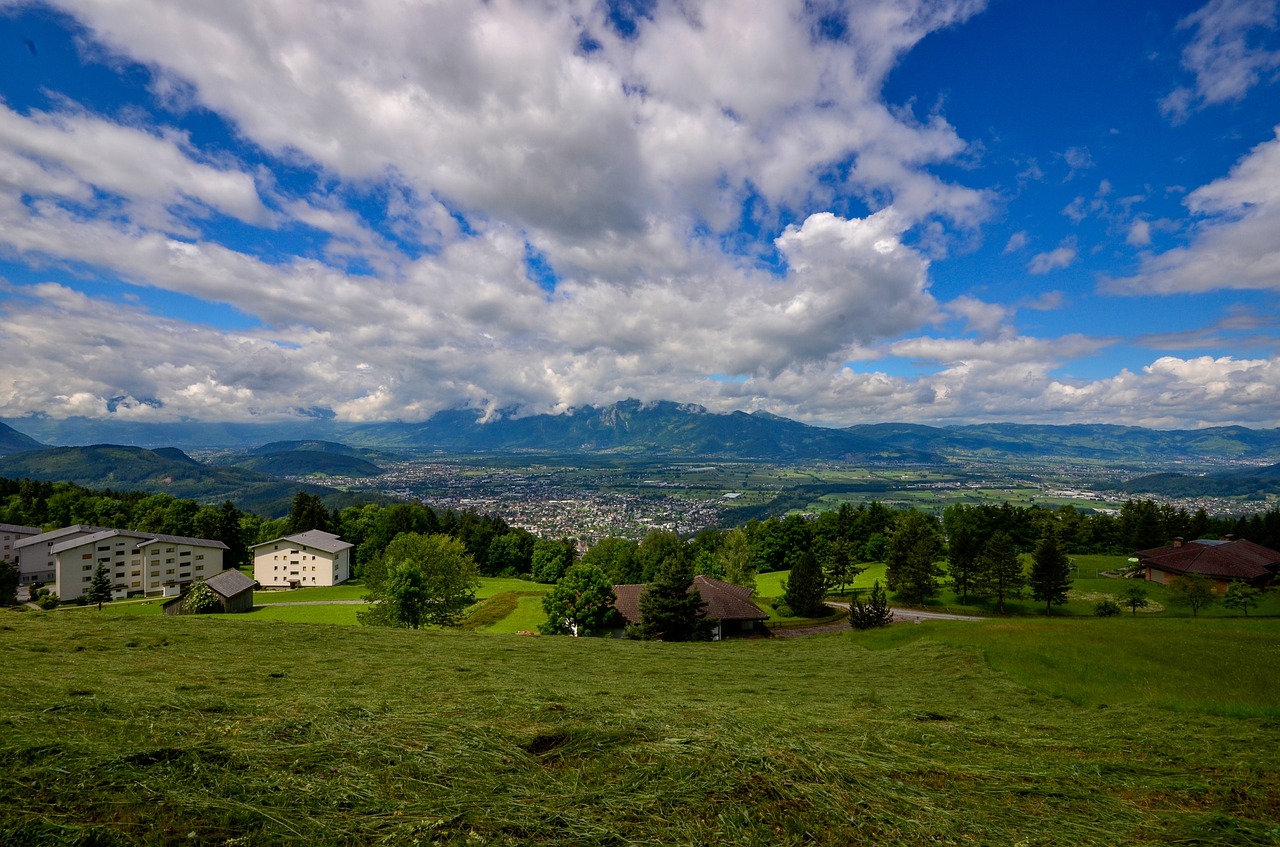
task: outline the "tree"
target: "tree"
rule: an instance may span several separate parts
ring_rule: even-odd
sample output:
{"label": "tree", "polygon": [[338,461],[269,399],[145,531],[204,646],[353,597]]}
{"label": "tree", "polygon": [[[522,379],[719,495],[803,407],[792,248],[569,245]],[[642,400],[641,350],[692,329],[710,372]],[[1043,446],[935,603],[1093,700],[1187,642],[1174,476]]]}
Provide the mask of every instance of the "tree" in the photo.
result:
{"label": "tree", "polygon": [[16,601],[17,590],[20,580],[19,569],[4,561],[0,561],[0,605],[13,605]]}
{"label": "tree", "polygon": [[1175,605],[1191,608],[1194,617],[1198,617],[1198,612],[1214,602],[1215,598],[1210,580],[1202,574],[1191,573],[1186,575],[1172,578],[1167,583],[1170,593],[1170,602]]}
{"label": "tree", "polygon": [[86,597],[88,602],[95,603],[100,611],[104,602],[109,602],[112,598],[112,586],[110,573],[106,563],[99,562],[94,572]]}
{"label": "tree", "polygon": [[857,566],[853,544],[842,536],[818,542],[817,546],[821,554],[821,561],[827,585],[839,585],[839,593],[843,594],[845,587],[866,569]]}
{"label": "tree", "polygon": [[1007,533],[1000,531],[994,534],[984,546],[979,558],[980,580],[983,593],[996,598],[1000,614],[1006,614],[1005,599],[1019,597],[1025,582],[1022,564],[1012,544],[1012,540]]}
{"label": "tree", "polygon": [[942,540],[936,521],[930,516],[915,510],[901,512],[897,528],[889,539],[886,561],[887,567],[886,575],[889,589],[906,603],[920,604],[933,597],[938,589],[938,580],[942,572],[936,561],[942,547]]}
{"label": "tree", "polygon": [[874,583],[867,602],[865,603],[855,595],[850,604],[850,624],[854,629],[861,630],[885,626],[892,622],[893,614],[888,604],[886,595],[878,579]]}
{"label": "tree", "polygon": [[963,504],[947,507],[943,519],[947,537],[948,571],[955,591],[960,594],[962,604],[968,604],[970,594],[978,580],[978,559],[982,546],[982,535],[978,523],[978,516],[974,508]]}
{"label": "tree", "polygon": [[1050,527],[1041,538],[1034,553],[1028,581],[1033,599],[1046,603],[1046,615],[1051,613],[1051,605],[1061,605],[1066,603],[1072,579],[1070,561],[1061,549],[1056,531]]}
{"label": "tree", "polygon": [[637,542],[618,537],[605,537],[596,542],[582,557],[582,563],[592,565],[600,569],[613,584],[635,584],[643,581],[639,564],[636,559]]}
{"label": "tree", "polygon": [[615,607],[616,595],[607,576],[601,569],[590,564],[578,563],[570,568],[552,590],[543,595],[542,605],[548,619],[539,628],[545,635],[570,634],[574,636],[594,636],[607,630],[616,613]]}
{"label": "tree", "polygon": [[717,561],[725,576],[727,582],[755,589],[756,573],[753,554],[748,536],[742,529],[734,529],[725,534],[715,554]]}
{"label": "tree", "polygon": [[693,583],[692,569],[683,555],[672,555],[663,560],[656,574],[638,600],[641,619],[639,627],[642,638],[669,641],[686,641],[691,639],[701,630],[703,617],[705,613],[703,600],[697,591],[691,590]]}
{"label": "tree", "polygon": [[1131,609],[1131,614],[1136,618],[1136,611],[1140,608],[1146,608],[1149,604],[1147,598],[1147,591],[1144,586],[1137,584],[1132,584],[1121,590],[1117,596],[1120,601],[1120,605],[1126,606]]}
{"label": "tree", "polygon": [[636,549],[635,556],[642,582],[652,582],[657,574],[669,560],[676,559],[683,563],[688,560],[686,545],[679,535],[671,531],[654,529],[650,531]]}
{"label": "tree", "polygon": [[330,531],[331,527],[331,515],[320,498],[305,491],[299,490],[293,499],[289,515],[286,520],[286,528],[284,534],[289,535],[314,530]]}
{"label": "tree", "polygon": [[533,544],[532,563],[532,578],[538,583],[553,584],[563,577],[575,560],[576,556],[576,548],[570,539],[539,539]]}
{"label": "tree", "polygon": [[1123,614],[1120,606],[1110,599],[1103,599],[1094,604],[1094,615],[1101,617],[1111,617]]}
{"label": "tree", "polygon": [[823,602],[826,592],[826,585],[823,573],[812,551],[802,550],[793,555],[789,576],[783,581],[784,601],[796,615],[807,617],[819,617],[827,611]]}
{"label": "tree", "polygon": [[400,626],[415,629],[430,625],[453,626],[458,623],[465,608],[474,602],[474,589],[479,586],[478,569],[474,560],[459,540],[448,536],[407,533],[396,537],[370,567],[365,579],[370,589],[365,598],[370,605],[356,614],[363,625]]}
{"label": "tree", "polygon": [[1228,608],[1240,610],[1248,617],[1250,608],[1257,608],[1261,592],[1257,589],[1242,581],[1237,580],[1230,583],[1223,600],[1224,605]]}

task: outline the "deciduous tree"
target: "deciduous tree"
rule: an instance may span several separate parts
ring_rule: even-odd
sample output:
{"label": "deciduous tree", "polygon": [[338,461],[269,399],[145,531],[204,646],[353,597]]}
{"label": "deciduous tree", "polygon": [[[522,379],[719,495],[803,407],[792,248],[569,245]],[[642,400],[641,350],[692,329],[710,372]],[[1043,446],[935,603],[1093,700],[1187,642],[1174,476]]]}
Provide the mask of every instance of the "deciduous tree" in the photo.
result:
{"label": "deciduous tree", "polygon": [[474,601],[474,592],[479,583],[477,566],[460,541],[449,536],[406,533],[396,537],[379,558],[366,599],[370,605],[356,614],[358,619],[364,625],[400,626],[415,629],[429,625],[452,626],[457,624],[464,609]]}
{"label": "deciduous tree", "polygon": [[616,613],[615,607],[616,595],[608,578],[601,569],[590,564],[580,562],[569,569],[552,590],[543,595],[542,605],[548,619],[539,628],[545,634],[570,634],[574,636],[594,636],[607,630]]}
{"label": "deciduous tree", "polygon": [[1257,589],[1242,581],[1237,580],[1230,583],[1223,599],[1224,605],[1228,608],[1239,610],[1248,616],[1250,608],[1257,608],[1261,592]]}
{"label": "deciduous tree", "polygon": [[1175,605],[1191,608],[1194,617],[1198,617],[1198,612],[1215,601],[1210,580],[1201,574],[1192,573],[1187,575],[1171,578],[1167,583],[1170,593],[1170,602]]}
{"label": "deciduous tree", "polygon": [[1132,584],[1127,586],[1119,592],[1117,596],[1121,605],[1130,607],[1132,616],[1136,617],[1136,611],[1140,608],[1146,608],[1149,604],[1147,597],[1148,592],[1144,586],[1139,584]]}

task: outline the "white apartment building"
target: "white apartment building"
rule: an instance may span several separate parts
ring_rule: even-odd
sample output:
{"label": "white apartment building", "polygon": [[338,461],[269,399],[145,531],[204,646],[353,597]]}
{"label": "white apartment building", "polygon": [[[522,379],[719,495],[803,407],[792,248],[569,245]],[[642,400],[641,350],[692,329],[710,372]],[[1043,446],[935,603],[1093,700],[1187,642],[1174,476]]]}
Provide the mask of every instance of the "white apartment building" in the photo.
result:
{"label": "white apartment building", "polygon": [[55,563],[55,590],[62,601],[73,600],[87,593],[97,566],[105,564],[112,578],[113,596],[118,599],[132,595],[177,596],[186,585],[222,572],[226,546],[222,541],[121,530],[102,530],[92,533],[67,537],[50,547]]}
{"label": "white apartment building", "polygon": [[17,543],[25,539],[42,533],[40,528],[0,523],[0,562],[14,564],[18,561]]}
{"label": "white apartment building", "polygon": [[275,539],[255,545],[251,548],[254,555],[254,578],[263,587],[288,588],[337,585],[351,577],[351,543],[343,541],[337,535],[317,530],[305,532]]}
{"label": "white apartment building", "polygon": [[96,533],[108,531],[104,528],[77,524],[48,532],[37,532],[22,538],[14,543],[15,560],[19,567],[19,585],[31,585],[37,583],[48,586],[56,581],[56,556],[52,548],[69,540],[85,537]]}

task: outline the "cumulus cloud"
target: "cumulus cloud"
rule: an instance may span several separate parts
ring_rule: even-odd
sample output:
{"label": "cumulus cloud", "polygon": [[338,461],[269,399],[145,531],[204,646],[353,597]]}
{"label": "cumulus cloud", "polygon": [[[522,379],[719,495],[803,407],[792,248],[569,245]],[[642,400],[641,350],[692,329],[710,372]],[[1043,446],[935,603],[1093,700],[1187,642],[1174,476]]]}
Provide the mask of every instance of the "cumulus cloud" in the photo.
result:
{"label": "cumulus cloud", "polygon": [[1161,111],[1175,122],[1183,122],[1191,111],[1203,106],[1239,100],[1267,74],[1280,67],[1280,50],[1270,48],[1258,42],[1277,29],[1277,0],[1211,0],[1206,5],[1180,21],[1179,28],[1195,30],[1192,40],[1183,50],[1181,61],[1183,67],[1195,76],[1194,86],[1178,86],[1160,101]]}
{"label": "cumulus cloud", "polygon": [[1104,282],[1105,290],[1129,294],[1202,292],[1223,289],[1280,290],[1280,209],[1280,127],[1276,127],[1276,137],[1257,145],[1233,167],[1227,176],[1192,191],[1184,201],[1189,210],[1201,217],[1188,245],[1145,257],[1136,276]]}
{"label": "cumulus cloud", "polygon": [[1030,240],[1029,234],[1025,229],[1012,234],[1009,238],[1002,252],[1006,254],[1017,252],[1025,248]]}
{"label": "cumulus cloud", "polygon": [[1075,245],[1068,241],[1051,251],[1039,253],[1032,257],[1028,265],[1029,272],[1036,275],[1046,274],[1054,270],[1063,269],[1073,264],[1078,255]]}

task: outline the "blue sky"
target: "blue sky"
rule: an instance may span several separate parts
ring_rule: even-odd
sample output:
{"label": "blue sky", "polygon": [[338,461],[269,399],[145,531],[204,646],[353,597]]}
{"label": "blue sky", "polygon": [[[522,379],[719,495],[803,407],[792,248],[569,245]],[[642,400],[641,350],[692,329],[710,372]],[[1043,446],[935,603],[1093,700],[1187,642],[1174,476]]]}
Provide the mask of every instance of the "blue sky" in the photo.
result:
{"label": "blue sky", "polygon": [[1165,427],[1280,425],[1280,359],[1276,301],[1280,283],[1280,39],[1276,1],[1103,2],[744,0],[626,3],[444,0],[424,7],[376,2],[108,0],[0,3],[0,416],[53,415],[141,420],[279,420],[320,410],[343,420],[416,420],[455,406],[537,413],[633,397],[700,403],[713,410],[758,409],[813,422],[1106,422]]}

